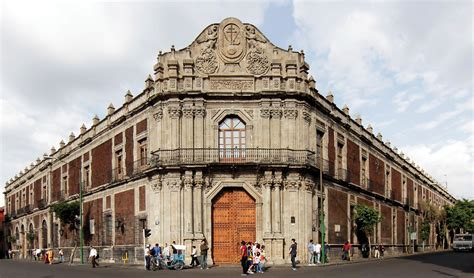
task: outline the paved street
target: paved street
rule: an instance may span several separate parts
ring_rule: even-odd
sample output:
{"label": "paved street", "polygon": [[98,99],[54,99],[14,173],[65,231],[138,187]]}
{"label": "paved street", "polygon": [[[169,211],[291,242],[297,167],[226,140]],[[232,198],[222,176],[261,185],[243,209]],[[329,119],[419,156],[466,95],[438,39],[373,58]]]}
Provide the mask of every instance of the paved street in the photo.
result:
{"label": "paved street", "polygon": [[[398,278],[415,277],[419,278],[426,277],[474,277],[474,253],[461,253],[445,252],[443,253],[418,255],[399,258],[391,258],[358,263],[323,267],[299,267],[297,271],[293,271],[288,267],[272,267],[264,274],[254,274],[255,277],[347,277],[355,278],[360,277],[394,277]],[[88,266],[70,266],[65,264],[45,265],[40,263],[6,260],[0,260],[0,278],[61,278],[65,277],[69,278],[124,277],[155,277],[165,275],[175,277],[240,277],[240,267],[217,267],[207,270],[189,269],[177,272],[165,270],[154,272],[147,272],[136,267],[127,268],[114,265],[110,266],[102,266],[97,269],[92,269]]]}

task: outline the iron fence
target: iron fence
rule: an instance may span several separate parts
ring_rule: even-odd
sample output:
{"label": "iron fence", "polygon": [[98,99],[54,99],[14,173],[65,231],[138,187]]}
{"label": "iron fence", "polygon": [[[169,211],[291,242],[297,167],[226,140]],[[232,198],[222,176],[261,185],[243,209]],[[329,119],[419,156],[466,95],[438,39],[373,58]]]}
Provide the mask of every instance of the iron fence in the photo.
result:
{"label": "iron fence", "polygon": [[126,163],[120,167],[117,167],[112,170],[111,179],[111,183],[117,182],[123,180],[124,180],[137,175],[149,169],[152,165],[151,161],[149,158],[145,157],[138,160],[132,162]]}

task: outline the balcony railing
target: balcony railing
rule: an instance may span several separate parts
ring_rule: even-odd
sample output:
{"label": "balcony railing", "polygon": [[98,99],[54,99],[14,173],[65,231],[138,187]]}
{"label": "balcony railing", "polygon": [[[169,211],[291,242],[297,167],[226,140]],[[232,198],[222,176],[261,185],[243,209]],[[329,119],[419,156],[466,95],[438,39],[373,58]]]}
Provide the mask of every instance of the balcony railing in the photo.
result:
{"label": "balcony railing", "polygon": [[314,153],[308,150],[276,149],[259,148],[229,149],[207,148],[182,148],[170,150],[160,150],[153,152],[154,158],[152,164],[159,166],[181,165],[198,164],[272,164],[307,165],[317,167],[319,164]]}
{"label": "balcony railing", "polygon": [[145,157],[145,158],[140,159],[132,162],[133,163],[126,163],[122,167],[118,167],[112,170],[111,180],[112,184],[113,182],[117,182],[134,176],[139,174],[149,169],[152,164],[151,163],[150,159]]}

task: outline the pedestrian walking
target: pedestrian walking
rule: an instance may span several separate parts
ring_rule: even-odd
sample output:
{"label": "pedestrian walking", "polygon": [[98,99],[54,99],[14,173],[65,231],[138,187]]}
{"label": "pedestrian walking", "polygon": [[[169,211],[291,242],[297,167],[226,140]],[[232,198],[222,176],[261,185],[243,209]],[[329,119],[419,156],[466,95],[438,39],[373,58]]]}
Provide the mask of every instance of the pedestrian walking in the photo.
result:
{"label": "pedestrian walking", "polygon": [[240,251],[241,255],[241,263],[243,274],[242,272],[241,276],[246,276],[247,274],[247,269],[248,271],[247,264],[247,248],[246,243],[245,241],[241,241]]}
{"label": "pedestrian walking", "polygon": [[308,265],[310,266],[314,265],[314,260],[315,262],[314,255],[314,248],[315,246],[312,239],[311,239],[308,244],[307,246],[308,258]]}
{"label": "pedestrian walking", "polygon": [[315,252],[316,256],[315,254],[316,263],[319,264],[320,264],[321,260],[321,249],[322,247],[320,243],[317,243],[315,246]]}
{"label": "pedestrian walking", "polygon": [[90,250],[89,257],[91,260],[92,268],[98,267],[100,265],[97,262],[98,257],[98,253],[96,249],[92,246],[90,246]]}
{"label": "pedestrian walking", "polygon": [[379,247],[378,245],[375,245],[374,250],[374,257],[376,258],[380,258],[380,254]]}
{"label": "pedestrian walking", "polygon": [[264,270],[264,266],[266,261],[265,246],[266,245],[262,245],[260,251],[260,263],[259,268],[262,272],[263,274]]}
{"label": "pedestrian walking", "polygon": [[156,243],[152,250],[153,255],[152,253],[152,255],[156,257],[160,257],[161,255],[161,248],[158,243]]}
{"label": "pedestrian walking", "polygon": [[170,258],[170,252],[169,248],[168,243],[165,243],[165,245],[162,252],[163,257],[165,260],[165,262],[169,262]]}
{"label": "pedestrian walking", "polygon": [[191,257],[192,260],[190,265],[191,265],[192,267],[199,266],[199,261],[197,257],[197,250],[196,246],[192,246]]}
{"label": "pedestrian walking", "polygon": [[62,249],[59,249],[59,252],[58,252],[60,263],[63,263],[64,261],[64,253]]}
{"label": "pedestrian walking", "polygon": [[343,260],[347,260],[350,261],[350,254],[349,254],[351,247],[351,243],[350,245],[349,241],[346,241],[343,246],[343,250],[342,248],[343,253],[342,258]]}
{"label": "pedestrian walking", "polygon": [[380,255],[382,259],[384,257],[384,253],[385,249],[382,243],[380,246]]}
{"label": "pedestrian walking", "polygon": [[46,256],[47,260],[46,258],[45,263],[50,263],[48,264],[52,265],[54,258],[54,254],[52,249],[50,247],[46,253]]}
{"label": "pedestrian walking", "polygon": [[295,270],[296,270],[296,264],[297,248],[297,244],[294,238],[292,239],[291,240],[291,245],[289,249],[290,252],[289,253],[291,257],[292,269]]}
{"label": "pedestrian walking", "polygon": [[207,257],[209,246],[208,248],[207,240],[205,239],[203,239],[200,246],[201,262],[201,269],[208,269],[207,262]]}
{"label": "pedestrian walking", "polygon": [[152,270],[151,269],[151,256],[152,258],[151,251],[151,247],[148,243],[145,247],[144,251],[145,263],[145,269],[148,271]]}

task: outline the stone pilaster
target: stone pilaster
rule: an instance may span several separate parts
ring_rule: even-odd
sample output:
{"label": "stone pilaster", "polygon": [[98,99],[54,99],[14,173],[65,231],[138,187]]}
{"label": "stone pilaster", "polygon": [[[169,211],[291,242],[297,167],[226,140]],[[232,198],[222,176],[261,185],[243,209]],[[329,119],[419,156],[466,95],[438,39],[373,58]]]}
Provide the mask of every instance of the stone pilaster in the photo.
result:
{"label": "stone pilaster", "polygon": [[272,175],[271,171],[265,171],[264,177],[262,182],[263,192],[263,198],[264,230],[263,228],[264,233],[264,237],[265,237],[269,236],[272,232],[271,217],[272,213],[271,212],[271,208],[272,200],[271,195]]}
{"label": "stone pilaster", "polygon": [[193,215],[194,221],[194,232],[195,238],[200,239],[204,238],[202,228],[203,224],[202,215],[202,189],[204,182],[203,176],[201,171],[196,171],[194,179],[193,197],[194,211]]}

